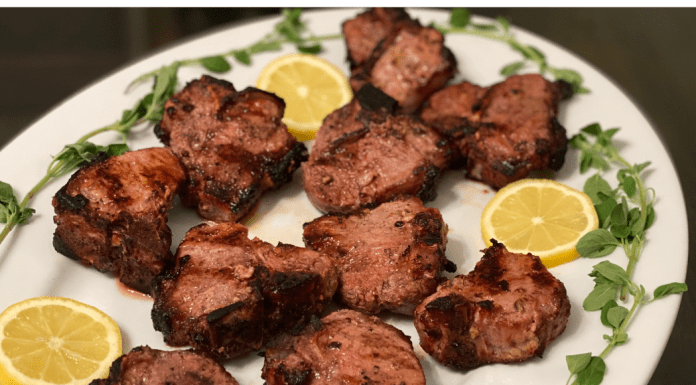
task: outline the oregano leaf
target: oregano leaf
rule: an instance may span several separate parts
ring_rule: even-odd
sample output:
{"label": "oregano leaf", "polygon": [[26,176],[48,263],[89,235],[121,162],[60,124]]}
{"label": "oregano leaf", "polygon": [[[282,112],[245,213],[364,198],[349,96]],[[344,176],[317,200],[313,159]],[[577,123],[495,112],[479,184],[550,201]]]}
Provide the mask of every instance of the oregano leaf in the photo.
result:
{"label": "oregano leaf", "polygon": [[217,73],[223,73],[227,72],[232,68],[228,61],[222,56],[213,56],[200,59],[200,63],[208,70]]}
{"label": "oregano leaf", "polygon": [[576,374],[587,367],[590,362],[592,357],[590,353],[582,353],[584,354],[571,355],[567,355],[566,360],[568,369],[571,374]]}
{"label": "oregano leaf", "polygon": [[673,282],[668,284],[662,285],[655,289],[653,297],[653,301],[664,297],[668,295],[680,293],[687,291],[688,289],[687,285],[684,283]]}

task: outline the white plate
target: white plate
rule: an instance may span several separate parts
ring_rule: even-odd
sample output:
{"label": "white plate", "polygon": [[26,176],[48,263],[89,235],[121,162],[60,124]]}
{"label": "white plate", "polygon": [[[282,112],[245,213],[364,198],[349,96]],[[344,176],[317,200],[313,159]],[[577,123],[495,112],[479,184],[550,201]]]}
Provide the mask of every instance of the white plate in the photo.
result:
{"label": "white plate", "polygon": [[[582,74],[590,94],[575,96],[561,105],[559,119],[571,137],[587,124],[598,122],[605,128],[621,127],[616,137],[624,157],[634,164],[652,160],[646,183],[657,190],[656,219],[633,279],[651,291],[660,284],[685,280],[688,238],[685,206],[677,175],[668,154],[648,121],[626,95],[592,66],[554,44],[522,30],[513,28],[513,32],[521,42],[534,45],[546,54],[550,65],[575,69]],[[149,91],[150,84],[139,86],[125,94],[126,86],[140,75],[177,60],[211,55],[246,46],[270,31],[278,19],[269,19],[220,31],[179,45],[149,57],[109,76],[67,100],[26,130],[0,152],[0,180],[11,183],[22,198],[43,175],[52,155],[87,132],[111,123]],[[136,298],[119,289],[113,278],[84,267],[54,251],[51,243],[53,230],[51,198],[67,181],[67,176],[50,184],[34,198],[32,205],[37,211],[29,225],[16,229],[0,247],[0,309],[27,298],[44,295],[66,296],[94,305],[112,316],[122,328],[125,351],[141,344],[166,350],[161,334],[153,329],[150,317],[152,300]],[[594,284],[587,275],[598,261],[581,259],[550,270],[566,285],[573,306],[566,331],[547,348],[544,357],[513,365],[490,365],[467,372],[459,372],[442,367],[420,349],[412,321],[404,317],[383,316],[410,335],[423,365],[429,384],[564,384],[568,377],[565,355],[589,352],[598,354],[606,347],[602,335],[610,331],[600,323],[598,314],[584,312],[581,303]],[[672,296],[645,307],[630,326],[628,344],[613,351],[606,360],[608,368],[604,384],[646,384],[658,362],[671,331],[679,305],[680,296]],[[462,179],[462,171],[446,172],[438,188],[438,198],[429,205],[440,209],[450,229],[447,256],[458,264],[458,273],[469,272],[479,258],[484,245],[480,237],[479,218],[483,207],[493,194],[486,186]],[[259,207],[247,222],[252,235],[272,243],[283,242],[301,246],[302,224],[320,215],[305,198],[298,174],[292,183],[276,191],[265,194]],[[481,85],[488,85],[503,80],[497,71],[504,65],[520,59],[506,44],[475,37],[451,34],[446,37],[446,45],[455,53],[461,71],[455,81],[466,79]],[[234,65],[233,70],[220,77],[231,81],[238,90],[253,85],[260,69],[275,57],[295,50],[288,46],[281,52],[260,54],[253,57],[253,66]],[[340,23],[356,14],[358,10],[331,10],[303,14],[316,35],[340,33]],[[225,365],[241,384],[263,384],[261,376],[262,359],[253,353],[246,358],[234,360]],[[201,221],[196,214],[177,205],[170,216],[174,248],[188,229]],[[556,176],[557,180],[579,189],[590,174],[580,175],[578,171],[578,151],[569,150],[564,166]],[[161,146],[149,126],[135,128],[128,142],[132,149]],[[344,42],[340,40],[324,42],[325,50],[321,55],[348,72]],[[449,15],[441,11],[411,10],[410,14],[424,23],[445,21]],[[179,71],[180,86],[204,73],[199,68],[184,68]],[[625,266],[626,258],[620,251],[608,257],[613,262]],[[102,145],[116,139],[117,135],[107,134],[93,139]],[[606,177],[614,181],[614,172]]]}

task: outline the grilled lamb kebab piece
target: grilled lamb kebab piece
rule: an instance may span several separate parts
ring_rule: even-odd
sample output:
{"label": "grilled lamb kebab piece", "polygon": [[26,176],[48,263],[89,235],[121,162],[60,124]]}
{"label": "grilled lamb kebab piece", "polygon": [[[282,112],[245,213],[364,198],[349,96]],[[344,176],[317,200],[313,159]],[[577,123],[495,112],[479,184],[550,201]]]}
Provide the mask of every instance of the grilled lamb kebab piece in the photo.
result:
{"label": "grilled lamb kebab piece", "polygon": [[115,360],[111,367],[108,378],[93,380],[89,385],[129,385],[136,384],[159,385],[209,385],[213,384],[220,385],[238,385],[237,381],[231,376],[220,363],[205,355],[191,350],[166,351],[154,349],[147,346],[139,346]]}
{"label": "grilled lamb kebab piece", "polygon": [[[444,86],[457,73],[457,63],[451,51],[444,46],[444,36],[434,28],[421,26],[417,20],[413,20],[402,10],[374,8],[359,15],[355,18],[344,22],[343,27],[352,72],[350,80],[351,87],[357,92],[365,83],[371,83],[398,101],[400,108],[407,113],[415,112],[431,94]],[[373,47],[368,56],[364,55]]]}
{"label": "grilled lamb kebab piece", "polygon": [[152,314],[154,328],[163,333],[165,342],[171,346],[191,346],[219,358],[232,358],[257,350],[281,332],[302,327],[310,318],[321,314],[325,305],[334,294],[337,286],[337,272],[330,258],[311,250],[284,244],[274,246],[257,238],[249,239],[247,229],[241,225],[230,222],[200,224],[188,231],[177,250],[175,266],[156,278],[153,291],[154,303]]}
{"label": "grilled lamb kebab piece", "polygon": [[319,385],[342,384],[409,385],[425,385],[425,378],[422,367],[414,351],[410,338],[401,331],[375,317],[347,309],[334,312],[320,320],[316,318],[300,334],[293,336],[285,334],[266,349],[262,376],[268,385]]}
{"label": "grilled lamb kebab piece", "polygon": [[165,264],[174,260],[170,249],[172,237],[171,231],[167,225],[168,211],[172,206],[172,201],[185,179],[183,168],[177,158],[167,148],[150,148],[111,157],[102,154],[73,174],[65,186],[60,189],[52,199],[55,212],[54,221],[57,225],[53,240],[54,248],[59,252],[88,266],[94,266],[98,271],[111,273],[127,286],[149,295],[152,279],[163,270]]}
{"label": "grilled lamb kebab piece", "polygon": [[165,103],[165,114],[155,131],[160,140],[179,157],[186,170],[187,182],[182,193],[182,201],[184,205],[195,208],[203,218],[218,221],[237,221],[250,211],[265,190],[277,188],[291,180],[293,173],[308,156],[306,147],[288,132],[287,127],[281,122],[285,107],[284,101],[272,94],[253,88],[237,92],[231,83],[203,75],[200,79],[192,81],[182,90]]}
{"label": "grilled lamb kebab piece", "polygon": [[305,224],[303,238],[307,247],[332,257],[339,271],[339,283],[338,294],[342,302],[351,308],[369,314],[374,314],[387,310],[412,316],[415,308],[426,297],[435,292],[443,270],[454,271],[457,267],[445,257],[447,227],[438,209],[424,207],[420,199],[413,197],[400,197],[393,201],[384,203],[372,210],[364,209],[352,215],[334,214],[325,215]]}
{"label": "grilled lamb kebab piece", "polygon": [[570,302],[563,283],[551,275],[538,257],[531,254],[517,254],[508,252],[504,245],[493,240],[493,245],[486,250],[483,257],[470,274],[458,276],[438,287],[437,291],[415,309],[415,325],[420,338],[421,347],[444,365],[466,370],[490,363],[506,363],[523,361],[535,356],[541,356],[548,345],[564,331],[570,314]]}
{"label": "grilled lamb kebab piece", "polygon": [[396,101],[368,83],[355,96],[351,102],[326,117],[316,135],[309,161],[302,164],[304,188],[312,204],[323,213],[348,213],[364,207],[374,207],[399,195],[414,195],[425,201],[434,200],[436,183],[441,171],[449,166],[454,150],[444,136],[412,116],[394,112]]}
{"label": "grilled lamb kebab piece", "polygon": [[532,170],[558,170],[562,167],[567,149],[566,129],[557,121],[558,103],[572,94],[572,86],[564,81],[549,82],[538,74],[512,75],[504,81],[485,88],[466,82],[447,87],[433,94],[425,104],[421,116],[423,120],[451,138],[459,148],[461,156],[465,159],[468,177],[498,188],[528,176]]}

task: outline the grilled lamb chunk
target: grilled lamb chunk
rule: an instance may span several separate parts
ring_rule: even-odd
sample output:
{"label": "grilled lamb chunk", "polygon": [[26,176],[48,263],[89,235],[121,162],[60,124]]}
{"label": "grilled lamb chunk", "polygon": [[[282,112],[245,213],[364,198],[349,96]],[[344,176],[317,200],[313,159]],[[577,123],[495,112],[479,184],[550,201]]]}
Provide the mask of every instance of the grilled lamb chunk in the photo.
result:
{"label": "grilled lamb chunk", "polygon": [[228,373],[222,365],[210,357],[191,350],[164,351],[151,348],[147,346],[139,346],[115,360],[111,367],[108,378],[93,380],[89,385],[126,385],[137,384],[160,385],[209,385],[213,384],[220,385],[238,385],[237,381]]}
{"label": "grilled lamb chunk", "polygon": [[359,384],[392,385],[400,384],[407,385],[425,384],[425,378],[422,367],[414,351],[410,339],[403,332],[373,316],[346,309],[334,312],[320,320],[316,319],[299,334],[294,336],[285,334],[266,349],[262,376],[268,385],[300,385]]}
{"label": "grilled lamb chunk", "polygon": [[562,167],[567,147],[566,131],[557,121],[558,103],[572,94],[572,87],[564,81],[550,82],[536,74],[510,76],[504,81],[487,88],[482,88],[467,82],[448,87],[434,94],[425,105],[421,118],[454,140],[466,162],[468,177],[488,184],[499,189],[511,182],[527,177],[532,170],[558,170]]}
{"label": "grilled lamb chunk", "polygon": [[430,95],[444,86],[457,72],[457,62],[451,51],[444,46],[444,36],[434,28],[421,26],[417,20],[409,23],[403,22],[393,24],[394,27],[386,37],[380,41],[364,64],[353,69],[350,80],[351,87],[357,92],[365,83],[371,83],[397,101],[404,112],[411,113],[419,109],[421,105]]}
{"label": "grilled lamb chunk", "polygon": [[332,257],[339,271],[339,285],[338,294],[342,302],[351,308],[369,314],[377,314],[383,309],[412,316],[415,308],[426,297],[435,292],[443,270],[453,271],[457,267],[445,257],[447,227],[438,209],[424,207],[420,199],[413,197],[401,197],[390,202],[384,203],[372,210],[364,209],[352,215],[332,214],[326,215],[305,224],[303,238],[307,247]]}
{"label": "grilled lamb chunk", "polygon": [[466,275],[460,275],[438,287],[437,292],[426,299],[415,310],[415,325],[420,338],[421,347],[444,365],[467,370],[486,364],[518,362],[542,355],[546,347],[564,331],[570,314],[570,303],[563,283],[551,275],[538,257],[531,254],[517,254],[508,252],[504,245],[493,240],[493,245],[487,249],[473,271]]}
{"label": "grilled lamb chunk", "polygon": [[418,25],[418,23],[410,18],[403,8],[373,8],[358,15],[354,18],[345,21],[342,26],[343,34],[345,40],[348,53],[348,60],[352,70],[361,66],[366,62],[379,43],[402,24]]}
{"label": "grilled lamb chunk", "polygon": [[177,251],[175,265],[157,278],[154,285],[152,317],[155,329],[163,333],[165,342],[171,346],[191,346],[219,358],[232,358],[259,349],[280,332],[303,326],[312,316],[320,315],[325,305],[334,294],[337,286],[337,273],[331,259],[314,251],[285,244],[273,246],[256,238],[249,240],[247,228],[231,222],[201,224],[188,231]]}
{"label": "grilled lamb chunk", "polygon": [[218,221],[237,221],[250,211],[265,190],[277,188],[291,180],[293,173],[308,156],[306,147],[288,132],[287,127],[281,122],[285,107],[284,101],[272,94],[253,88],[237,92],[231,83],[207,76],[191,82],[182,90],[165,103],[165,115],[155,131],[162,142],[179,157],[186,170],[187,180],[182,196],[183,205],[195,208],[203,218]]}
{"label": "grilled lamb chunk", "polygon": [[425,201],[434,200],[436,183],[442,169],[448,167],[454,152],[446,138],[410,115],[394,114],[395,100],[369,84],[359,91],[350,103],[328,115],[317,133],[309,160],[302,165],[304,188],[312,204],[322,212],[348,213],[364,207],[374,207],[399,195],[414,195]]}
{"label": "grilled lamb chunk", "polygon": [[183,168],[177,158],[167,148],[150,148],[111,157],[102,154],[73,174],[65,186],[60,189],[52,199],[55,212],[54,221],[57,226],[54,234],[53,245],[57,251],[88,266],[94,266],[98,271],[111,273],[127,286],[149,295],[152,279],[163,270],[165,264],[173,259],[170,249],[172,237],[171,231],[167,225],[168,211],[172,206],[172,201],[185,180]]}

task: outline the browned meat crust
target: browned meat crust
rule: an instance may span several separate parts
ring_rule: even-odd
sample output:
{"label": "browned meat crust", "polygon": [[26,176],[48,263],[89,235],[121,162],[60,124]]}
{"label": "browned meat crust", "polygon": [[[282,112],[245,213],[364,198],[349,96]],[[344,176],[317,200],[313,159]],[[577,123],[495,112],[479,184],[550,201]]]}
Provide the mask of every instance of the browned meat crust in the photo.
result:
{"label": "browned meat crust", "polygon": [[[451,51],[444,46],[444,36],[434,28],[421,26],[418,21],[410,19],[404,12],[374,8],[344,23],[344,34],[351,64],[352,72],[350,83],[352,88],[357,91],[366,83],[371,83],[395,99],[399,104],[403,111],[408,113],[416,111],[431,94],[444,86],[457,73],[457,63]],[[368,57],[363,59],[369,47],[373,47]]]}
{"label": "browned meat crust", "polygon": [[271,94],[251,87],[237,93],[231,83],[207,76],[191,82],[165,104],[165,115],[155,131],[162,142],[179,157],[186,170],[187,182],[182,195],[183,204],[196,209],[203,218],[219,221],[237,221],[249,212],[265,190],[277,188],[291,180],[293,173],[308,156],[306,147],[292,136],[281,121],[285,107],[283,100]]}
{"label": "browned meat crust", "polygon": [[238,385],[237,381],[227,372],[223,366],[213,359],[205,355],[190,350],[164,351],[151,348],[147,346],[140,346],[134,348],[128,353],[121,356],[112,364],[108,378],[93,380],[89,385],[128,385],[137,384],[160,385],[209,385],[213,384],[226,385]]}
{"label": "browned meat crust", "polygon": [[570,312],[570,303],[563,283],[551,275],[537,256],[510,253],[502,244],[494,241],[494,245],[485,250],[485,254],[474,270],[467,275],[460,275],[440,286],[436,293],[426,299],[415,311],[415,325],[419,335],[421,347],[444,365],[468,370],[485,364],[500,362],[506,363],[523,361],[535,356],[541,356],[548,344],[557,338],[565,329]]}
{"label": "browned meat crust", "polygon": [[552,83],[537,74],[513,75],[504,81],[487,88],[482,88],[467,82],[451,86],[437,92],[428,100],[421,115],[422,119],[450,137],[458,146],[462,157],[466,160],[467,176],[498,188],[528,176],[532,170],[558,170],[562,167],[567,147],[566,131],[557,121],[558,103],[572,94],[571,86],[562,80]]}
{"label": "browned meat crust", "polygon": [[401,197],[391,202],[384,203],[372,210],[365,209],[349,216],[341,215],[326,215],[305,224],[303,238],[306,246],[333,258],[339,272],[339,285],[338,294],[342,302],[353,309],[372,314],[387,310],[412,316],[415,308],[423,299],[433,293],[440,282],[442,270],[452,271],[457,267],[445,258],[447,228],[438,209],[424,207],[417,197]]}
{"label": "browned meat crust", "polygon": [[189,230],[177,251],[175,265],[157,278],[154,286],[152,318],[155,329],[163,333],[165,342],[172,346],[191,346],[220,358],[231,358],[259,349],[280,332],[303,326],[311,316],[321,314],[325,304],[332,298],[337,286],[337,274],[332,262],[328,257],[311,250],[284,244],[275,247],[256,238],[249,240],[247,229],[239,224],[226,222],[202,224]]}
{"label": "browned meat crust", "polygon": [[454,152],[446,139],[429,126],[409,115],[391,113],[396,101],[369,84],[359,91],[350,103],[328,115],[316,135],[309,161],[303,164],[303,185],[309,199],[316,208],[323,212],[347,213],[363,207],[373,207],[400,195],[414,195],[425,201],[434,200],[436,183],[442,169],[448,167]]}
{"label": "browned meat crust", "polygon": [[266,349],[262,376],[268,385],[278,385],[381,384],[407,385],[426,384],[422,367],[414,352],[410,338],[397,328],[385,323],[378,318],[350,310],[340,310],[310,324],[301,334],[294,336],[284,335]]}
{"label": "browned meat crust", "polygon": [[167,148],[149,148],[108,158],[103,154],[74,173],[66,185],[59,190],[53,198],[55,212],[54,221],[57,226],[54,234],[53,245],[57,251],[88,266],[93,266],[100,271],[112,273],[130,288],[149,294],[152,278],[162,271],[166,262],[172,260],[172,254],[170,250],[172,234],[167,224],[169,210],[172,206],[172,201],[185,179],[184,171],[177,158]]}

